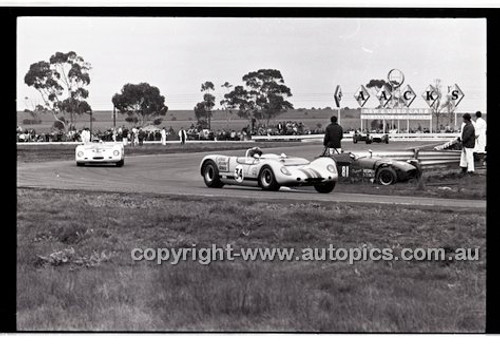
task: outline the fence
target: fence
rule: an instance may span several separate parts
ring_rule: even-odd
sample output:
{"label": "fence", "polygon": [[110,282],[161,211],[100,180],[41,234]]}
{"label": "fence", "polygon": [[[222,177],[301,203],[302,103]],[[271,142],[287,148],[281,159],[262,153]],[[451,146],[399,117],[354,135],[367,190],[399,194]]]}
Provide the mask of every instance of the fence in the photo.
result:
{"label": "fence", "polygon": [[[410,140],[419,141],[442,141],[444,142],[459,137],[459,133],[389,133],[389,141],[406,141]],[[256,136],[252,136],[252,140],[257,141],[301,141],[306,142],[323,140],[325,134],[315,134],[311,135],[278,135]],[[353,139],[353,134],[349,133],[345,133],[342,141],[348,141]],[[383,134],[377,133],[373,133],[372,136],[380,136]]]}

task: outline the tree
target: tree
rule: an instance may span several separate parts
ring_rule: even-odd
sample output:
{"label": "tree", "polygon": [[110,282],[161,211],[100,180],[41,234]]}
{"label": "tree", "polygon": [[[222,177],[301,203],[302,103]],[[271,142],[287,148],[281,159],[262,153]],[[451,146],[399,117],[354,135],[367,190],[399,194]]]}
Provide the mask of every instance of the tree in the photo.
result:
{"label": "tree", "polygon": [[194,108],[195,115],[197,119],[199,124],[206,126],[209,129],[211,129],[211,124],[212,110],[215,105],[215,96],[210,93],[215,90],[214,84],[210,80],[201,85],[201,92],[204,92],[203,101],[196,104]]}
{"label": "tree", "polygon": [[156,87],[152,86],[147,83],[142,83],[136,84],[126,83],[122,88],[120,93],[115,94],[112,98],[112,102],[115,108],[122,114],[126,114],[130,117],[136,115],[140,117],[143,126],[150,117],[165,116],[169,108],[165,104],[165,97],[160,94],[160,90]]}
{"label": "tree", "polygon": [[[229,122],[229,118],[232,113],[232,112],[230,109],[228,112],[229,106],[229,101],[226,99],[221,99],[220,104],[222,107],[223,108],[226,120],[226,126]],[[226,94],[229,93],[230,88],[234,87],[228,82],[226,82],[220,86],[226,90]]]}
{"label": "tree", "polygon": [[448,100],[448,95],[443,93],[443,87],[440,79],[435,79],[433,86],[436,92],[437,97],[434,103],[431,107],[432,116],[436,119],[436,127],[439,131],[439,123],[440,117],[444,115],[449,107],[450,102],[452,105],[453,103],[449,98]]}
{"label": "tree", "polygon": [[262,69],[245,74],[242,79],[246,86],[237,86],[230,92],[224,96],[227,101],[228,108],[238,108],[238,116],[252,119],[252,130],[254,126],[254,122],[266,120],[266,125],[273,118],[289,109],[293,109],[293,105],[284,98],[292,96],[291,90],[284,84],[284,80],[280,71],[275,69]]}
{"label": "tree", "polygon": [[73,51],[66,53],[57,52],[49,58],[49,62],[42,61],[32,64],[24,79],[27,85],[36,89],[40,94],[44,102],[45,108],[51,112],[56,120],[57,124],[65,127],[66,123],[64,118],[58,118],[57,114],[61,112],[70,114],[70,122],[73,123],[73,116],[91,112],[90,105],[84,100],[88,98],[89,93],[86,88],[90,83],[90,78],[89,73],[91,65]]}

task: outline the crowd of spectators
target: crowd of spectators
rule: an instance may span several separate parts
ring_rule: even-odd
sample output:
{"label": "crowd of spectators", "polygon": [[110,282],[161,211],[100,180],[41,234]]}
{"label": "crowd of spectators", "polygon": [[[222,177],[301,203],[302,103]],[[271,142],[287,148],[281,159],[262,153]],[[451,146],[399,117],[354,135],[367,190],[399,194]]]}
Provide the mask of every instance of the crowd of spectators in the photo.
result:
{"label": "crowd of spectators", "polygon": [[[253,131],[248,124],[240,130],[230,129],[222,129],[212,130],[192,124],[186,131],[188,140],[242,141],[251,139],[252,135],[264,136],[268,135],[272,136],[281,135],[300,135],[323,134],[325,129],[319,124],[315,128],[309,129],[300,121],[280,121],[275,124],[266,125],[262,124],[255,125]],[[115,128],[111,128],[104,130],[92,130],[92,139],[99,139],[103,141],[122,141],[126,137],[129,144],[141,144],[145,141],[160,141],[162,132],[160,128],[150,129],[145,129],[137,126],[131,127],[122,126]],[[50,132],[39,133],[33,128],[23,128],[17,125],[17,142],[82,142],[82,129],[78,130],[72,126],[67,131],[53,128]],[[406,129],[402,128],[398,130],[396,125],[386,125],[386,133],[430,133],[429,128],[419,125],[415,128]],[[440,125],[439,129],[432,131],[435,133],[455,133],[460,132],[460,127],[455,128],[449,125]],[[178,140],[176,131],[172,127],[164,128],[168,140]],[[382,124],[376,128],[362,130],[356,129],[358,132],[383,133]],[[344,133],[354,133],[355,128],[344,128]]]}

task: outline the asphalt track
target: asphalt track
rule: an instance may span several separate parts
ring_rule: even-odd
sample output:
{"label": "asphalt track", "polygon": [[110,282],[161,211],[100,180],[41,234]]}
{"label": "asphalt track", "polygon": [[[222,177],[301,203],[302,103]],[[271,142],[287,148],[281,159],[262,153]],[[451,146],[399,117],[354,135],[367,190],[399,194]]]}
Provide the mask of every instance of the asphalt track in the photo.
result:
{"label": "asphalt track", "polygon": [[[125,167],[102,166],[77,167],[74,161],[60,161],[33,163],[18,162],[17,175],[17,187],[86,190],[97,190],[136,193],[151,193],[171,195],[183,195],[213,197],[272,200],[299,200],[314,201],[412,205],[486,209],[486,200],[466,200],[397,196],[390,196],[354,193],[345,193],[334,191],[329,194],[319,194],[311,187],[294,189],[284,188],[277,192],[269,192],[254,188],[227,186],[221,189],[212,189],[205,186],[199,171],[200,160],[207,154],[203,153],[177,153],[173,154],[130,156],[125,158]],[[317,143],[305,143],[302,146],[264,149],[268,152],[281,153],[312,159],[321,152],[321,145]],[[405,150],[409,145],[396,142],[389,144],[348,144],[344,146],[350,151],[381,150]],[[243,155],[245,150],[234,150],[217,152],[226,155]],[[430,144],[422,142],[421,145]]]}

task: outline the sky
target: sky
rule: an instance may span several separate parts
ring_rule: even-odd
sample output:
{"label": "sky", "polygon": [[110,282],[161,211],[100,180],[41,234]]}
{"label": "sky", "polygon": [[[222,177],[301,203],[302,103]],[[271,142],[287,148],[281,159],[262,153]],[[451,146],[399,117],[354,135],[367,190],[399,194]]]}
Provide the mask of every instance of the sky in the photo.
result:
{"label": "sky", "polygon": [[[456,110],[463,111],[486,110],[486,19],[417,18],[251,18],[118,17],[19,17],[17,25],[17,110],[24,110],[29,105],[42,102],[38,92],[24,83],[24,77],[31,63],[46,61],[56,52],[74,51],[92,65],[88,101],[94,110],[112,110],[111,98],[126,84],[146,82],[159,88],[170,110],[191,110],[202,99],[201,84],[207,81],[214,82],[217,107],[225,91],[221,86],[226,81],[233,85],[243,85],[242,76],[249,72],[264,68],[279,69],[293,95],[289,100],[297,108],[316,108],[335,107],[334,94],[336,86],[340,84],[343,94],[341,107],[360,107],[353,96],[361,84],[365,85],[372,79],[387,79],[388,72],[396,67],[406,75],[404,85],[409,84],[418,95],[411,107],[428,107],[421,96],[428,85],[439,79],[443,86],[457,84],[466,95]],[[373,93],[364,107],[375,107],[379,104]]]}

